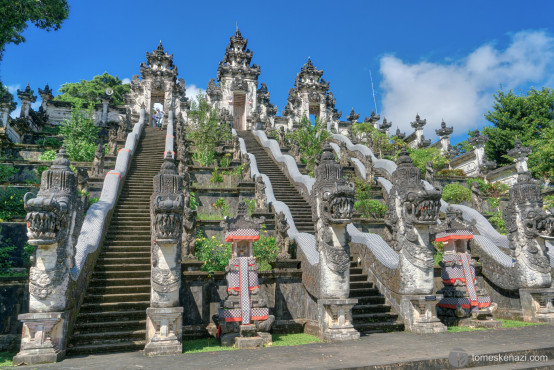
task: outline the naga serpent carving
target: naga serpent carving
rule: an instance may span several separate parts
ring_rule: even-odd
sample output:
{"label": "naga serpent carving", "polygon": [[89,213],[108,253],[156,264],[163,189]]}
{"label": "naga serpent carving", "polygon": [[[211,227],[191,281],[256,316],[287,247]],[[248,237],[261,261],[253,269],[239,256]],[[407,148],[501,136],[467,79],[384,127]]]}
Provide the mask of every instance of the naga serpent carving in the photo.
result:
{"label": "naga serpent carving", "polygon": [[437,188],[426,190],[422,181],[420,169],[414,166],[411,158],[404,147],[399,155],[397,168],[392,175],[393,186],[387,197],[387,211],[385,216],[386,234],[386,240],[399,254],[399,263],[398,267],[390,278],[390,289],[397,293],[404,294],[431,294],[433,290],[433,269],[434,265],[433,248],[429,241],[429,227],[437,223],[440,207],[441,192]]}
{"label": "naga serpent carving", "polygon": [[30,311],[63,311],[66,305],[69,280],[69,271],[75,264],[75,244],[83,219],[83,206],[77,194],[77,176],[70,170],[68,157],[63,146],[57,154],[52,166],[42,174],[40,190],[35,198],[31,197],[33,193],[27,193],[24,198],[24,207],[27,212],[26,216],[28,243],[37,247],[31,259],[32,265],[30,271],[29,288],[31,296],[30,303]]}
{"label": "naga serpent carving", "polygon": [[342,166],[335,161],[332,147],[327,144],[323,149],[320,161],[315,171],[316,182],[313,189],[315,203],[312,212],[313,220],[316,224],[316,246],[320,256],[319,269],[319,276],[315,277],[319,284],[319,298],[348,298],[349,294],[350,237],[346,230],[346,225],[351,222],[354,202],[354,185],[343,180]]}
{"label": "naga serpent carving", "polygon": [[505,289],[538,288],[550,287],[552,283],[552,277],[549,257],[546,252],[545,240],[554,240],[554,216],[552,210],[543,210],[543,202],[539,184],[534,180],[529,172],[519,172],[517,182],[510,190],[510,201],[503,214],[510,244],[510,256],[515,260],[514,267],[506,267],[499,265],[488,253],[483,253],[483,274],[495,284]]}

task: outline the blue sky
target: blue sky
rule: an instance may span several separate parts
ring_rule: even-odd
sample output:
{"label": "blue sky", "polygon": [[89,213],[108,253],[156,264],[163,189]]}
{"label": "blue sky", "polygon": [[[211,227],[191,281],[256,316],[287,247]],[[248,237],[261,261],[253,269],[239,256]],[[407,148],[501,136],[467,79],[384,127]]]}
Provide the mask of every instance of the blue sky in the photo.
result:
{"label": "blue sky", "polygon": [[182,1],[106,0],[84,1],[70,0],[71,13],[58,32],[45,32],[30,26],[25,32],[27,43],[7,46],[0,68],[2,81],[12,89],[24,88],[28,82],[35,91],[47,83],[55,90],[62,84],[90,78],[105,71],[124,79],[139,73],[139,64],[145,60],[145,52],[154,50],[161,39],[167,51],[174,54],[174,60],[191,93],[206,86],[210,78],[215,78],[218,64],[237,23],[254,54],[253,62],[261,66],[260,82],[267,83],[272,100],[281,113],[296,74],[309,56],[317,67],[322,69],[345,120],[351,108],[365,116],[375,109],[369,76],[372,72],[378,112],[404,131],[411,132],[409,124],[417,112],[428,121],[425,135],[432,139],[441,119],[454,126],[457,139],[464,138],[467,131],[487,124],[482,116],[491,106],[493,92],[501,85],[505,88],[554,87],[554,2],[548,0],[487,2],[481,1],[264,1],[186,2]]}

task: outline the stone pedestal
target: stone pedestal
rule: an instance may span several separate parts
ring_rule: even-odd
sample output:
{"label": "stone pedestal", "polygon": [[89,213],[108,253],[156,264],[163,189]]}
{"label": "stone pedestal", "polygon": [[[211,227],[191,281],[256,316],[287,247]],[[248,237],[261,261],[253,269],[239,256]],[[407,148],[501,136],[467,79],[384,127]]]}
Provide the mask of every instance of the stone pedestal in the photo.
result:
{"label": "stone pedestal", "polygon": [[23,327],[20,352],[13,358],[14,365],[20,365],[24,364],[31,365],[45,363],[57,362],[65,357],[64,338],[67,331],[67,327],[66,312],[48,312],[46,313],[31,313],[18,315],[18,319],[23,322]]}
{"label": "stone pedestal", "polygon": [[300,268],[300,260],[294,259],[284,259],[282,260],[277,260],[269,262],[270,265],[276,270],[296,270]]}
{"label": "stone pedestal", "polygon": [[200,271],[202,266],[205,263],[202,261],[191,259],[186,259],[181,262],[181,270],[182,272],[189,271]]}
{"label": "stone pedestal", "polygon": [[359,339],[360,335],[358,331],[353,328],[351,314],[353,306],[358,303],[357,299],[349,299],[318,299],[319,334],[319,337],[326,342],[336,342]]}
{"label": "stone pedestal", "polygon": [[520,289],[519,291],[523,317],[524,321],[554,323],[554,288],[541,288],[539,289]]}
{"label": "stone pedestal", "polygon": [[439,295],[426,296],[424,295],[403,295],[400,301],[401,309],[404,315],[404,320],[407,332],[408,331],[419,334],[438,333],[447,331],[447,327],[443,324],[440,321],[436,314],[435,306],[443,297]]}
{"label": "stone pedestal", "polygon": [[182,353],[182,321],[183,307],[157,308],[149,307],[146,311],[147,314],[146,337],[145,355],[173,355]]}

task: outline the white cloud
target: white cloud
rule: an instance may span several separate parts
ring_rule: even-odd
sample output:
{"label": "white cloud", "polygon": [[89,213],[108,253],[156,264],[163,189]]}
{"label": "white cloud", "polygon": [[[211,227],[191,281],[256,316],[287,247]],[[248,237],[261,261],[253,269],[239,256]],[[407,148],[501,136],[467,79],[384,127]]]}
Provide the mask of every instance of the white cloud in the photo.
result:
{"label": "white cloud", "polygon": [[122,80],[122,84],[129,84],[131,83],[131,79],[127,78],[125,78]]}
{"label": "white cloud", "polygon": [[438,128],[442,118],[450,126],[454,126],[454,134],[464,134],[470,129],[484,126],[486,122],[482,115],[491,108],[493,100],[492,93],[502,85],[505,90],[533,83],[540,87],[554,74],[554,38],[541,31],[523,31],[513,35],[511,43],[506,49],[500,50],[489,44],[483,45],[467,56],[457,61],[438,63],[424,61],[413,64],[406,63],[393,56],[384,56],[381,60],[380,70],[382,75],[381,87],[384,91],[382,115],[386,116],[388,120],[393,122],[393,132],[397,127],[410,134],[413,130],[410,125],[417,113],[428,122],[424,132],[427,138],[436,137],[434,130]]}
{"label": "white cloud", "polygon": [[189,85],[187,85],[185,86],[186,90],[186,97],[188,97],[192,103],[193,100],[196,100],[197,95],[200,93],[204,94],[206,93],[205,89],[200,88],[193,84]]}

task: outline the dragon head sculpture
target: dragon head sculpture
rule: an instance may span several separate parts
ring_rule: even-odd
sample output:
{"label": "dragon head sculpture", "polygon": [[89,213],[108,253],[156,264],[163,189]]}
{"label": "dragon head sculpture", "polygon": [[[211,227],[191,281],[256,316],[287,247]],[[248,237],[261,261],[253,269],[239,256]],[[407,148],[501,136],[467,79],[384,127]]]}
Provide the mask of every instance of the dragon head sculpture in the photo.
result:
{"label": "dragon head sculpture", "polygon": [[160,171],[154,178],[154,193],[151,199],[151,203],[153,238],[157,244],[177,244],[181,238],[182,218],[184,207],[184,197],[181,190],[183,185],[183,179],[179,176],[172,158],[165,158]]}
{"label": "dragon head sculpture", "polygon": [[34,199],[31,193],[27,193],[24,198],[24,207],[27,212],[26,216],[28,243],[37,247],[32,258],[33,265],[30,271],[31,310],[42,310],[63,309],[65,305],[65,297],[68,281],[68,271],[75,266],[75,245],[83,219],[83,205],[77,195],[77,175],[70,170],[70,163],[64,147],[58,152],[51,167],[42,174],[40,190]]}
{"label": "dragon head sculpture", "polygon": [[315,171],[316,182],[314,188],[318,203],[317,211],[314,218],[321,218],[326,224],[341,225],[345,225],[351,221],[355,199],[354,185],[343,179],[342,166],[335,161],[334,155],[331,146],[327,144],[323,149],[319,165]]}

